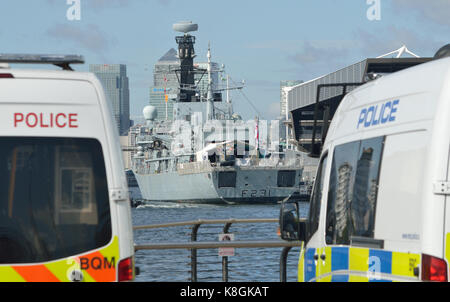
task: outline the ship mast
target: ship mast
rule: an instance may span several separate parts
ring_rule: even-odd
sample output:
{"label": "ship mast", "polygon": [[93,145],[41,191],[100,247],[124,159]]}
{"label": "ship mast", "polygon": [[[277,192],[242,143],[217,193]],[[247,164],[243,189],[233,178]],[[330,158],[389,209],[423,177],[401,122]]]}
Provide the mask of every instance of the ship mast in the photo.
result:
{"label": "ship mast", "polygon": [[226,74],[226,100],[228,112],[228,117],[231,118],[232,116],[232,106],[230,96],[229,90],[230,92],[229,82],[229,78],[230,78],[228,74]]}
{"label": "ship mast", "polygon": [[195,37],[187,33],[198,30],[198,25],[191,22],[180,22],[173,25],[173,29],[178,32],[182,32],[185,34],[182,36],[178,36],[175,38],[178,45],[178,56],[180,60],[180,78],[179,76],[180,85],[179,102],[193,102],[195,97],[195,92],[193,88],[195,87],[193,60],[196,55],[195,54],[194,49]]}
{"label": "ship mast", "polygon": [[207,120],[211,120],[214,119],[215,114],[214,113],[214,100],[212,92],[212,88],[211,63],[211,58],[210,43],[208,43],[208,51],[207,56],[208,62],[207,67],[208,77],[208,81],[207,102]]}

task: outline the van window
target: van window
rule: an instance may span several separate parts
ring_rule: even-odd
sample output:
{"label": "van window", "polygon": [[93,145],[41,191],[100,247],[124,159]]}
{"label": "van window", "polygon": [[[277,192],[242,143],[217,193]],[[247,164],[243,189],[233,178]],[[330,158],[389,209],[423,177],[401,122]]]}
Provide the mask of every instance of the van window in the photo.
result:
{"label": "van window", "polygon": [[112,237],[108,190],[104,160],[100,143],[93,139],[57,138],[15,137],[0,137],[0,263],[27,263],[42,262],[71,256],[98,248],[107,244]]}
{"label": "van window", "polygon": [[[383,223],[376,226],[376,239],[393,240],[406,240],[410,244],[420,245],[420,235],[422,231],[422,216],[421,216],[424,192],[428,189],[424,185],[426,177],[425,172],[427,165],[427,155],[429,153],[431,134],[427,131],[417,131],[413,132],[401,133],[386,136],[385,144],[383,152],[383,161],[380,173],[380,180],[378,192],[377,213],[377,217],[383,217]],[[394,202],[379,202],[382,200],[396,201]],[[396,181],[384,181],[384,179],[390,179]],[[397,225],[393,229],[392,225]],[[402,213],[401,217],[398,213]]]}
{"label": "van window", "polygon": [[350,244],[352,237],[359,237],[374,238],[375,210],[381,157],[384,144],[384,136],[370,139],[348,143],[335,147],[333,155],[329,185],[326,222],[326,244]]}
{"label": "van window", "polygon": [[328,157],[326,153],[322,158],[318,168],[318,172],[316,176],[313,193],[311,197],[309,212],[309,217],[308,221],[306,238],[306,242],[308,242],[312,235],[317,231],[319,224],[320,214],[320,210],[322,195],[323,184],[324,180],[324,176],[327,164],[327,159]]}

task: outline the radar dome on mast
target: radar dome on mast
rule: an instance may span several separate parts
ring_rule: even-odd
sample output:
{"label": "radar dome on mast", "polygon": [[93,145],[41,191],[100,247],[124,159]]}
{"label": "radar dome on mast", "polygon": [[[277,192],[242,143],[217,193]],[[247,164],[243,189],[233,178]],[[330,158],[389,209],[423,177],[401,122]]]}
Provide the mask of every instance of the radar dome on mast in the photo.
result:
{"label": "radar dome on mast", "polygon": [[198,24],[192,23],[192,21],[183,21],[173,24],[173,28],[175,31],[182,32],[186,34],[189,32],[196,31],[198,30]]}

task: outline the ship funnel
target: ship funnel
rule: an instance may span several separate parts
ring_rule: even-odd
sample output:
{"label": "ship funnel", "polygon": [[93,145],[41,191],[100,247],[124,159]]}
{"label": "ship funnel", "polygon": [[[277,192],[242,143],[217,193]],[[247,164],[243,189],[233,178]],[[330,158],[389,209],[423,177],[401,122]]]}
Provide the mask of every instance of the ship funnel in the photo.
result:
{"label": "ship funnel", "polygon": [[196,31],[198,30],[198,24],[192,23],[192,21],[183,21],[173,24],[173,29],[178,32],[182,32],[186,34],[189,32]]}

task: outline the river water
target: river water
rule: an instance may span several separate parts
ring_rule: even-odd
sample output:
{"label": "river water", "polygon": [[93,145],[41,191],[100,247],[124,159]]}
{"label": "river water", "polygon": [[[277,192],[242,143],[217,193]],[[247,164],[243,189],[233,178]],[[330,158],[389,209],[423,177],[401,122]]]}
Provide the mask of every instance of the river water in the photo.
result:
{"label": "river water", "polygon": [[[280,205],[221,205],[183,204],[164,202],[159,203],[153,202],[132,209],[133,226],[197,220],[202,219],[220,219],[279,218]],[[140,269],[140,273],[136,278],[136,282],[190,282],[190,250],[139,250],[135,256],[136,264]],[[282,248],[241,248],[235,250],[235,256],[228,257],[229,262],[228,269],[229,282],[279,282],[279,264]],[[190,242],[191,226],[182,226],[169,228],[138,230],[134,231],[134,239],[136,244],[140,244],[164,242]],[[197,282],[222,282],[222,258],[218,256],[218,249],[197,250]],[[273,240],[280,239],[277,235],[278,223],[265,223],[243,224],[232,224],[229,232],[234,234],[234,240]],[[197,241],[217,241],[223,229],[223,225],[202,225],[198,232]],[[287,282],[293,282],[297,280],[297,265],[300,248],[292,248],[289,254],[287,265]],[[300,217],[307,217],[308,204],[300,203]]]}

